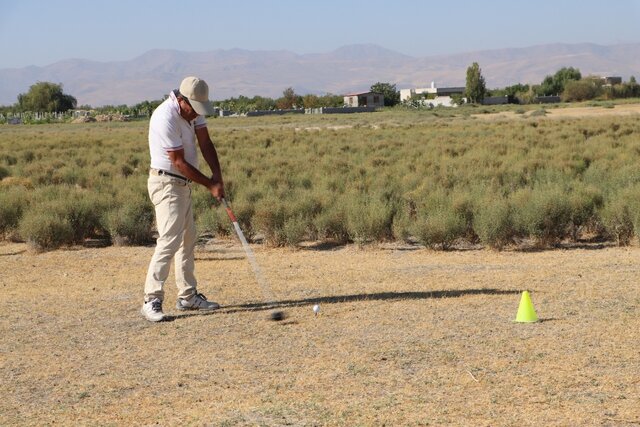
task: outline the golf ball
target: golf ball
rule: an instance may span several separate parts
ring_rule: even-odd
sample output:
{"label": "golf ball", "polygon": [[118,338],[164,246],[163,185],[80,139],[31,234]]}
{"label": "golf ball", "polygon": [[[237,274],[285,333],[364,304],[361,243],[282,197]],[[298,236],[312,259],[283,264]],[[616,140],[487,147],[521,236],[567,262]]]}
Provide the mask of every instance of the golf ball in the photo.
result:
{"label": "golf ball", "polygon": [[313,310],[315,314],[318,314],[320,310],[320,306],[317,304],[313,306]]}

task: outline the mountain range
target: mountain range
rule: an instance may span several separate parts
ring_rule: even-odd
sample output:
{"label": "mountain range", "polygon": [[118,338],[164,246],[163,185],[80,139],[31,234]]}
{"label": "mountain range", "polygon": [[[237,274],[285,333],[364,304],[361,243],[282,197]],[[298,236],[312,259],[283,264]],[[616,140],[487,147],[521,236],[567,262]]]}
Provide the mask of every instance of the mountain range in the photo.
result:
{"label": "mountain range", "polygon": [[496,88],[521,83],[538,84],[548,75],[565,66],[578,68],[583,75],[622,76],[626,81],[631,75],[640,77],[640,43],[608,45],[585,44],[553,44],[528,47],[490,50],[424,57],[412,57],[372,44],[348,45],[327,53],[299,54],[284,50],[266,51],[254,51],[239,49],[222,49],[204,52],[190,52],[174,50],[152,50],[127,61],[100,62],[81,59],[67,59],[44,67],[0,68],[0,105],[14,105],[19,93],[27,92],[30,86],[39,81],[62,83],[64,92],[76,97],[79,105],[132,105],[142,101],[160,99],[172,89],[176,88],[184,76],[195,75],[206,79],[212,88],[211,99],[218,100],[244,95],[250,97],[258,95],[276,98],[281,96],[284,89],[291,87],[299,94],[342,94],[366,91],[376,82],[386,82],[396,84],[397,89],[428,86],[434,81],[438,87],[465,85],[466,70],[474,61],[479,64],[488,88]]}

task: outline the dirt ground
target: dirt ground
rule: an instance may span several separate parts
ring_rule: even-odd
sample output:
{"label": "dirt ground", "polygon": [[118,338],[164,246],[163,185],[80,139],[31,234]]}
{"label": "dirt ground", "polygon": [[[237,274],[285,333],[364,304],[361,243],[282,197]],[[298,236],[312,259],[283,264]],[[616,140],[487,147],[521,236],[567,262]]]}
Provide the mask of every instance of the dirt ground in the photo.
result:
{"label": "dirt ground", "polygon": [[[0,329],[0,425],[53,425],[374,426],[462,425],[485,426],[537,425],[554,426],[640,426],[640,248],[588,247],[533,252],[476,250],[440,252],[415,247],[390,245],[362,248],[353,246],[268,249],[255,245],[256,257],[276,297],[276,305],[289,315],[283,322],[269,321],[262,293],[239,244],[232,241],[213,241],[199,248],[196,267],[201,291],[224,306],[212,314],[178,313],[175,309],[175,284],[166,284],[165,312],[170,315],[168,321],[153,325],[141,318],[142,284],[153,247],[78,248],[35,254],[24,244],[0,243]],[[522,290],[529,290],[541,322],[529,324],[514,323]],[[322,308],[316,317],[312,310],[314,303]]]}
{"label": "dirt ground", "polygon": [[[624,104],[616,105],[612,108],[600,107],[581,107],[559,108],[554,108],[552,103],[550,107],[545,109],[546,112],[545,117],[550,118],[568,118],[591,117],[618,116],[627,116],[640,115],[640,104]],[[514,112],[499,112],[501,113],[481,114],[473,115],[473,117],[483,120],[508,119],[516,119],[530,116],[531,112],[523,114],[517,114]],[[540,108],[544,108],[543,104]]]}

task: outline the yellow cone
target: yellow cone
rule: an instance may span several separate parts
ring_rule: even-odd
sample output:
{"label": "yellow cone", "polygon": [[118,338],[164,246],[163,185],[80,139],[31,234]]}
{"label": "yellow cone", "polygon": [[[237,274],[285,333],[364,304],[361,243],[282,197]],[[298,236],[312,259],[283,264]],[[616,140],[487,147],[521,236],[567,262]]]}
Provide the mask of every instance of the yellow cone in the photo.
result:
{"label": "yellow cone", "polygon": [[519,307],[515,321],[516,322],[524,323],[528,323],[537,322],[538,318],[535,309],[533,305],[528,291],[524,291],[522,294]]}

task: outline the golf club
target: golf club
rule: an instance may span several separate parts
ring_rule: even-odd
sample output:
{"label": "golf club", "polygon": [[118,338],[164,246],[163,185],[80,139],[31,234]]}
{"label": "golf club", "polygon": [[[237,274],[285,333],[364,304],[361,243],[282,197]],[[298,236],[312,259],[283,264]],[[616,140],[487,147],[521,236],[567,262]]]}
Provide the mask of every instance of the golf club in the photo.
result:
{"label": "golf club", "polygon": [[[264,277],[260,268],[256,261],[253,253],[243,233],[240,228],[237,220],[224,197],[221,200],[230,219],[233,224],[235,230],[249,261],[257,281],[260,286],[267,303],[272,309],[275,301],[269,285]],[[279,321],[285,319],[285,314],[283,311],[273,310],[270,315],[270,320]]]}

